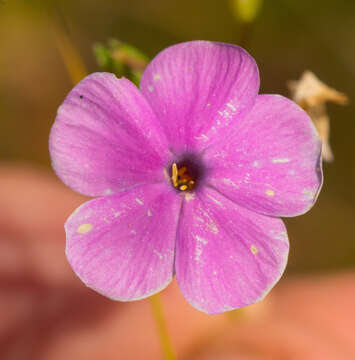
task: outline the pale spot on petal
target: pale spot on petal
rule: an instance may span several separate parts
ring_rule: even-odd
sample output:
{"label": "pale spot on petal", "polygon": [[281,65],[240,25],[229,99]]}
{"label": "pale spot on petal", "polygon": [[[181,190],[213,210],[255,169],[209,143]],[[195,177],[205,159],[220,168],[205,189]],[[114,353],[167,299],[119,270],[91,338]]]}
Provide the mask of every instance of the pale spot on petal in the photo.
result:
{"label": "pale spot on petal", "polygon": [[139,205],[143,205],[144,203],[141,199],[137,198],[135,199],[136,201]]}
{"label": "pale spot on petal", "polygon": [[250,247],[250,251],[254,254],[257,254],[258,252],[258,250],[256,246],[255,245],[251,245]]}
{"label": "pale spot on petal", "polygon": [[149,85],[148,88],[149,91],[152,92],[154,91],[154,87],[151,85]]}
{"label": "pale spot on petal", "polygon": [[216,204],[223,208],[224,207],[222,203],[210,195],[209,194],[206,196]]}
{"label": "pale spot on petal", "polygon": [[290,159],[288,158],[276,158],[272,159],[272,162],[275,163],[286,163],[290,162]]}
{"label": "pale spot on petal", "polygon": [[186,193],[184,194],[185,196],[185,200],[188,202],[195,199],[195,194],[191,193]]}
{"label": "pale spot on petal", "polygon": [[230,186],[237,188],[240,187],[230,179],[228,178],[223,178],[223,180],[224,184],[228,185],[232,185]]}
{"label": "pale spot on petal", "polygon": [[159,81],[161,79],[161,75],[159,74],[154,74],[153,77],[154,81]]}
{"label": "pale spot on petal", "polygon": [[199,135],[201,136],[195,136],[195,139],[198,140],[208,141],[209,139],[209,137],[207,135],[203,134]]}
{"label": "pale spot on petal", "polygon": [[148,209],[147,214],[149,217],[152,216],[152,213],[150,209]]}
{"label": "pale spot on petal", "polygon": [[250,173],[247,173],[245,176],[244,181],[245,183],[249,183],[250,175]]}
{"label": "pale spot on petal", "polygon": [[94,225],[86,223],[88,224],[83,224],[78,227],[77,229],[77,233],[84,234],[92,230]]}
{"label": "pale spot on petal", "polygon": [[230,117],[230,113],[226,110],[222,110],[224,111],[218,111],[218,114],[226,119],[228,119]]}
{"label": "pale spot on petal", "polygon": [[106,189],[105,191],[105,195],[109,195],[113,194],[113,191],[110,189]]}
{"label": "pale spot on petal", "polygon": [[265,192],[266,195],[271,197],[274,196],[275,192],[273,190],[269,189],[268,188]]}
{"label": "pale spot on petal", "polygon": [[208,223],[210,224],[206,224],[209,229],[210,229],[212,233],[217,234],[219,232],[218,228],[215,223]]}
{"label": "pale spot on petal", "polygon": [[153,251],[159,258],[161,261],[163,259],[163,255],[158,251],[154,249]]}
{"label": "pale spot on petal", "polygon": [[195,238],[197,241],[195,252],[195,261],[199,261],[200,259],[200,257],[203,251],[202,247],[206,245],[207,245],[208,241],[205,239],[197,235],[196,234]]}
{"label": "pale spot on petal", "polygon": [[197,241],[203,243],[201,244],[205,245],[209,242],[207,240],[197,235],[196,234],[196,239]]}
{"label": "pale spot on petal", "polygon": [[200,248],[196,248],[195,253],[195,261],[199,261],[200,257],[200,256],[202,253],[202,249]]}
{"label": "pale spot on petal", "polygon": [[236,111],[236,107],[232,104],[234,103],[229,102],[228,104],[227,102],[227,105],[232,111]]}

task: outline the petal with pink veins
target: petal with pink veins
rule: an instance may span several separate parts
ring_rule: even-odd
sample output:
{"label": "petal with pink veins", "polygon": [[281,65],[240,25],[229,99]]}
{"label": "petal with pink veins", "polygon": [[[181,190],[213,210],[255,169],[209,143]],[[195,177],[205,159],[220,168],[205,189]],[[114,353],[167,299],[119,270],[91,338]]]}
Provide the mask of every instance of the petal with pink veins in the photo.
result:
{"label": "petal with pink veins", "polygon": [[177,153],[203,149],[219,138],[223,137],[230,132],[230,126],[243,117],[251,110],[259,90],[259,75],[257,66],[253,58],[243,49],[237,46],[223,43],[204,41],[193,41],[174,45],[164,50],[155,57],[148,66],[143,74],[140,86],[143,93],[150,103],[167,135],[171,148]]}
{"label": "petal with pink veins", "polygon": [[178,221],[181,205],[181,197],[168,190],[165,184],[156,184],[140,186],[116,195],[102,197],[86,202],[75,211],[67,221],[65,226],[67,239],[66,250],[67,257],[74,271],[86,285],[106,296],[116,300],[135,300],[147,297],[165,288],[171,280],[173,275],[175,241]]}
{"label": "petal with pink veins", "polygon": [[252,111],[233,128],[229,137],[210,147],[204,154],[204,161],[208,169],[207,183],[239,205],[263,214],[274,216],[296,216],[308,211],[315,201],[322,185],[321,152],[321,142],[312,122],[306,113],[297,105],[288,99],[278,95],[259,95]]}
{"label": "petal with pink veins", "polygon": [[147,101],[133,83],[126,79],[117,79],[113,74],[105,73],[94,73],[83,80],[71,91],[59,109],[50,137],[50,152],[54,169],[63,182],[75,190],[86,195],[95,196],[109,195],[138,185],[156,182],[164,180],[163,167],[169,159],[168,145],[156,117]]}
{"label": "petal with pink veins", "polygon": [[286,266],[289,247],[287,233],[282,220],[258,214],[237,205],[211,188],[205,188],[198,192],[196,196],[184,202],[178,231],[175,266],[177,280],[182,293],[191,305],[200,310],[209,313],[220,313],[252,304],[262,299],[280,278]]}

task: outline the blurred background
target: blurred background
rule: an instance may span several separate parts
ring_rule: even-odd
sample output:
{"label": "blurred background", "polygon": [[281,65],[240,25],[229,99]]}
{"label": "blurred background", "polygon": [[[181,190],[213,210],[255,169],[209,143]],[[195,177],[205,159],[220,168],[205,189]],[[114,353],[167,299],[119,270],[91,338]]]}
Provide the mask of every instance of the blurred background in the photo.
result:
{"label": "blurred background", "polygon": [[100,70],[93,51],[94,44],[116,38],[135,46],[150,57],[171,44],[194,39],[214,40],[238,44],[246,42],[247,47],[258,63],[261,76],[261,92],[288,95],[286,81],[298,79],[304,70],[311,70],[325,83],[348,95],[351,103],[344,107],[332,104],[328,106],[331,123],[330,141],[335,157],[334,162],[324,164],[325,181],[317,203],[309,213],[300,217],[286,220],[291,244],[289,265],[281,282],[263,303],[229,315],[209,316],[199,313],[187,305],[173,283],[162,295],[169,331],[179,359],[355,359],[355,319],[355,271],[355,162],[354,158],[355,128],[353,101],[355,93],[355,2],[347,0],[281,0],[265,1],[253,23],[246,26],[229,0],[183,0],[177,1],[155,0],[99,0],[54,1],[0,0],[0,359],[106,359],[163,359],[148,301],[125,304],[111,302],[89,290],[76,279],[64,257],[64,236],[63,224],[67,216],[85,199],[66,188],[55,177],[51,170],[48,152],[48,135],[58,107],[73,85],[63,58],[63,42],[79,54],[84,64],[78,67],[90,73]]}

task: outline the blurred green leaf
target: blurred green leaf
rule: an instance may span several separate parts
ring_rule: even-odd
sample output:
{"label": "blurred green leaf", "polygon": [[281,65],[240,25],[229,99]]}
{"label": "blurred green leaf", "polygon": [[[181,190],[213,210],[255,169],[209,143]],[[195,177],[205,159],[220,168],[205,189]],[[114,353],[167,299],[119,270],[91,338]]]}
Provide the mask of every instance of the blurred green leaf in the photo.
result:
{"label": "blurred green leaf", "polygon": [[117,76],[120,77],[124,76],[132,81],[137,85],[139,85],[140,79],[146,66],[150,60],[142,51],[131,45],[115,39],[110,39],[107,45],[99,43],[94,46],[94,51],[98,65],[104,70],[113,73]]}
{"label": "blurred green leaf", "polygon": [[230,0],[231,2],[232,7],[234,11],[234,14],[238,21],[244,22],[245,23],[249,23],[254,21],[258,14],[261,8],[263,1],[264,0]]}

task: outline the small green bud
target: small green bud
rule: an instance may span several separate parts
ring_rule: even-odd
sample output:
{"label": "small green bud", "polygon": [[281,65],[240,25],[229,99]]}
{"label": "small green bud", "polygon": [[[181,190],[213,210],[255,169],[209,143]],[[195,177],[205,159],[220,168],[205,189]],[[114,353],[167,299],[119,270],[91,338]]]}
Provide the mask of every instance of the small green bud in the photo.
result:
{"label": "small green bud", "polygon": [[150,59],[141,51],[133,46],[115,39],[108,40],[108,45],[98,44],[94,45],[94,51],[98,65],[106,71],[114,73],[119,77],[124,76],[132,81],[137,85],[139,85],[140,79],[146,66]]}
{"label": "small green bud", "polygon": [[231,1],[231,5],[233,9],[235,17],[238,19],[236,20],[246,23],[250,23],[254,21],[258,14],[261,8],[263,1],[264,0],[229,0]]}

